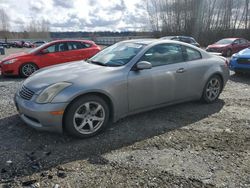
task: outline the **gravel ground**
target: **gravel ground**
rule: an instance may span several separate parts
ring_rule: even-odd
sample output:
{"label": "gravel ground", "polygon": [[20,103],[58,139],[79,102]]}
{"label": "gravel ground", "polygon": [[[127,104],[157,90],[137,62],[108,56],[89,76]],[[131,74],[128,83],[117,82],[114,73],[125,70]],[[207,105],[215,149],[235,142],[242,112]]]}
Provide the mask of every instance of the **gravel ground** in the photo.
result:
{"label": "gravel ground", "polygon": [[250,187],[250,75],[237,76],[233,74],[220,97],[219,101],[213,104],[203,104],[199,102],[193,102],[176,105],[128,117],[112,125],[103,133],[95,137],[82,140],[74,139],[65,135],[59,135],[43,132],[38,132],[26,126],[19,118],[13,104],[13,96],[23,79],[0,77],[0,169],[0,187],[20,187],[24,186],[37,187],[159,187],[209,187]]}

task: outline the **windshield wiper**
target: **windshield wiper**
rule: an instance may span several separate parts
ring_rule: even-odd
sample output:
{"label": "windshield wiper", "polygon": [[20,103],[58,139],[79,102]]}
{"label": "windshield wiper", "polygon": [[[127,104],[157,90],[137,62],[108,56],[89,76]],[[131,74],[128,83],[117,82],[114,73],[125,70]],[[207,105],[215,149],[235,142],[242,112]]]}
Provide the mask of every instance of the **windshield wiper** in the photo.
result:
{"label": "windshield wiper", "polygon": [[103,66],[107,66],[107,65],[101,62],[91,60],[87,60],[88,63],[90,63]]}

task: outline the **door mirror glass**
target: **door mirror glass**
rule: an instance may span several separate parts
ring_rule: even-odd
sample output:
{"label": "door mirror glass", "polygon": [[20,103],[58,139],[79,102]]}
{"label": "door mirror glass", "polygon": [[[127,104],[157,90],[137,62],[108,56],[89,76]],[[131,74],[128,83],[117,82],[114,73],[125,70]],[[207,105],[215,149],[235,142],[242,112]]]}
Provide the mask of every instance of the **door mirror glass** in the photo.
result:
{"label": "door mirror glass", "polygon": [[137,70],[151,69],[152,68],[152,64],[149,62],[145,61],[141,61],[137,63],[136,66]]}
{"label": "door mirror glass", "polygon": [[49,50],[47,49],[42,49],[40,52],[40,54],[45,54],[49,53]]}

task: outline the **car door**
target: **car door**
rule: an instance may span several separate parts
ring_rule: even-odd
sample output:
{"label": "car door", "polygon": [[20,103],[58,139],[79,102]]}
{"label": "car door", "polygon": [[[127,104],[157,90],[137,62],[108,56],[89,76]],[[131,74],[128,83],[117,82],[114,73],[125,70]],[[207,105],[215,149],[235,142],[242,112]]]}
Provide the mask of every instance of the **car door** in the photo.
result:
{"label": "car door", "polygon": [[250,42],[245,39],[240,39],[240,46],[241,44],[240,50],[242,50],[246,48],[248,48],[249,44],[249,43]]}
{"label": "car door", "polygon": [[91,57],[97,53],[99,51],[96,47],[89,43],[83,42],[81,42],[81,46],[82,46],[81,50],[81,54],[83,59],[87,59]]}
{"label": "car door", "polygon": [[67,62],[67,55],[66,53],[68,49],[67,44],[64,42],[60,42],[53,44],[41,50],[39,54],[39,67],[44,67],[53,65],[62,63]]}
{"label": "car door", "polygon": [[152,63],[152,69],[144,70],[131,70],[128,75],[128,87],[129,109],[130,111],[134,111],[149,107],[166,103],[170,103],[175,101],[184,99],[186,96],[187,85],[188,81],[187,76],[187,66],[184,60],[182,50],[180,46],[175,44],[162,44],[154,46],[150,49],[141,57],[140,61],[146,61]]}
{"label": "car door", "polygon": [[83,58],[81,50],[82,50],[82,46],[80,42],[76,41],[69,41],[68,43],[67,41],[68,47],[67,56],[68,61],[73,61],[82,60]]}
{"label": "car door", "polygon": [[241,48],[240,39],[235,40],[232,44],[232,53],[236,53],[241,50]]}
{"label": "car door", "polygon": [[202,59],[202,57],[201,53],[197,50],[193,48],[185,46],[182,46],[182,49],[184,54],[184,58],[188,67],[188,84],[187,82],[188,87],[186,91],[186,96],[190,98],[195,98],[200,97],[200,93],[202,92],[204,85],[202,84],[204,83],[200,81],[204,79],[203,78],[207,70],[209,69],[210,65],[211,64],[207,64],[206,66],[206,62]]}

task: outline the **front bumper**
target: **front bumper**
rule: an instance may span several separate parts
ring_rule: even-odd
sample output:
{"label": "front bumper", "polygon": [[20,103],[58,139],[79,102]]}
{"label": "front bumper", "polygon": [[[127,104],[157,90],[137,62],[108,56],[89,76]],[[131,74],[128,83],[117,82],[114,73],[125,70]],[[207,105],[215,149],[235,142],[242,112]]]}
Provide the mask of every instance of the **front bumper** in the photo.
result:
{"label": "front bumper", "polygon": [[55,132],[62,133],[63,130],[62,125],[63,118],[63,114],[59,115],[52,115],[51,112],[60,111],[64,111],[69,103],[58,103],[38,104],[31,100],[28,100],[22,99],[17,93],[14,98],[14,101],[17,109],[22,120],[29,126],[38,130],[49,131]]}
{"label": "front bumper", "polygon": [[17,65],[11,64],[3,65],[2,63],[0,67],[1,70],[1,74],[8,76],[9,75],[17,75],[19,74],[18,71]]}
{"label": "front bumper", "polygon": [[246,72],[250,72],[250,64],[239,64],[237,63],[237,59],[231,59],[229,63],[229,69],[233,71]]}

